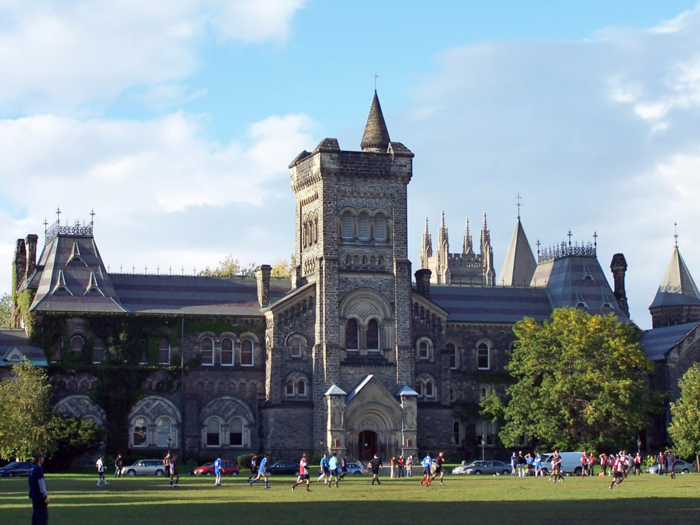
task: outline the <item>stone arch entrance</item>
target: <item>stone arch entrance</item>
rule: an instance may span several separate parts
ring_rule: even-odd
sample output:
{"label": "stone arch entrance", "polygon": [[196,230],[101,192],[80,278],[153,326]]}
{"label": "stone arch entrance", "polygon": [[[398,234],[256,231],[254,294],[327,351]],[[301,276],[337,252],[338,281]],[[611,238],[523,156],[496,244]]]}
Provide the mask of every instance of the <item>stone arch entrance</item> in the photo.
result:
{"label": "stone arch entrance", "polygon": [[358,458],[364,461],[369,461],[377,452],[377,433],[371,430],[364,430],[359,433],[358,440]]}

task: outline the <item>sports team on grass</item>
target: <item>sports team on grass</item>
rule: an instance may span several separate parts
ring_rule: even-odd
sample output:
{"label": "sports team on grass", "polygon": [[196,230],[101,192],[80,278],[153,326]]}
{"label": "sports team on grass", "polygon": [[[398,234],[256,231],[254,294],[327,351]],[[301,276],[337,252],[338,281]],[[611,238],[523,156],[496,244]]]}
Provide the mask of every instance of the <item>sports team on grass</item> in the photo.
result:
{"label": "sports team on grass", "polygon": [[[48,512],[49,498],[42,465],[45,457],[40,451],[33,454],[34,464],[29,476],[29,495],[33,505],[32,525],[48,524]],[[600,466],[599,476],[612,476],[609,488],[619,487],[630,472],[635,475],[641,475],[642,458],[639,452],[633,457],[627,455],[624,450],[616,454],[601,454],[599,458]],[[320,462],[320,475],[317,482],[325,481],[326,487],[338,486],[348,473],[348,459],[345,455],[341,460],[335,452],[330,455],[324,454]],[[542,455],[538,452],[535,456],[512,453],[511,460],[511,477],[545,476],[545,470],[542,465]],[[434,459],[429,452],[421,462],[423,475],[418,484],[428,487],[439,476],[439,485],[444,485],[444,453],[440,452]],[[269,454],[263,454],[260,459],[255,454],[250,462],[251,474],[247,481],[252,488],[262,478],[265,489],[269,489]],[[298,476],[291,488],[292,492],[300,485],[306,484],[306,491],[310,492],[310,474],[307,454],[303,453],[298,465]],[[162,462],[170,477],[170,488],[177,488],[179,482],[178,455],[168,453]],[[671,479],[675,478],[674,467],[678,459],[669,451],[660,453],[657,459],[659,466],[658,474],[670,474]],[[391,478],[396,473],[401,478],[405,464],[407,477],[412,477],[413,458],[409,457],[404,462],[404,458],[391,458]],[[552,468],[549,474],[549,481],[557,483],[564,480],[561,455],[557,449],[551,458]],[[582,477],[592,477],[595,469],[596,459],[594,454],[583,452],[580,458]],[[378,472],[384,468],[380,458],[375,454],[366,467],[372,474],[371,484],[381,485]],[[96,462],[98,476],[97,487],[110,485],[105,478],[106,466],[104,458],[101,454]],[[220,454],[214,463],[215,486],[221,486],[222,462]],[[119,454],[115,462],[115,478],[120,477],[123,463]]]}

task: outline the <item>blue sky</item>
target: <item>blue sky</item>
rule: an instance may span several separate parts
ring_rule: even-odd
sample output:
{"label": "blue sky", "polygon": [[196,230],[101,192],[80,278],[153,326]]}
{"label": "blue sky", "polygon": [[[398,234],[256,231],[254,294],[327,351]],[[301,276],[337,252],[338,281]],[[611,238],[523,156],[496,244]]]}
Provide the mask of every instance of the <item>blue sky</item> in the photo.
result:
{"label": "blue sky", "polygon": [[523,195],[522,220],[533,247],[538,238],[547,246],[562,241],[570,228],[576,240],[587,241],[598,231],[601,265],[606,269],[613,253],[624,252],[629,263],[628,292],[634,320],[643,327],[651,325],[647,310],[672,252],[674,221],[679,223],[680,247],[692,273],[700,276],[700,236],[696,230],[700,164],[700,12],[695,1],[638,2],[419,1],[173,0],[169,2],[0,0],[0,253],[0,292],[9,291],[11,258],[15,239],[40,230],[59,205],[69,221],[87,219],[93,206],[96,212],[96,240],[110,268],[204,268],[231,253],[247,264],[287,258],[293,250],[293,200],[286,165],[301,149],[312,149],[323,137],[337,137],[343,149],[358,149],[377,74],[378,91],[393,140],[402,142],[416,153],[414,178],[409,189],[410,247],[414,270],[425,216],[435,228],[444,208],[454,250],[458,251],[465,218],[470,218],[474,235],[485,211],[488,215],[498,274],[515,222],[515,194]]}

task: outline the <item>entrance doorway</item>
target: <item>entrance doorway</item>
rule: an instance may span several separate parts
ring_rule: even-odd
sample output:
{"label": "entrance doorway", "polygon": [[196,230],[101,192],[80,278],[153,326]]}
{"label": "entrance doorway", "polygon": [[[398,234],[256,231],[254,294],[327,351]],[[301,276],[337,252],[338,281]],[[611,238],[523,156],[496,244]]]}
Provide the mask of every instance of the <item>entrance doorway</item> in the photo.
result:
{"label": "entrance doorway", "polygon": [[377,436],[376,432],[366,430],[359,433],[359,452],[358,456],[365,461],[371,460],[377,452]]}

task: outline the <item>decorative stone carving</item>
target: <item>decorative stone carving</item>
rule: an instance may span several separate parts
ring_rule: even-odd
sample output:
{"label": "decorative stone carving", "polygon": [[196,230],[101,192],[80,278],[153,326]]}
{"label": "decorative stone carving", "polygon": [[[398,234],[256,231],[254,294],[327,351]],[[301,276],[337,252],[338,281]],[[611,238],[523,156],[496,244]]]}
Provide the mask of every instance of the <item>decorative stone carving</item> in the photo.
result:
{"label": "decorative stone carving", "polygon": [[241,417],[250,423],[255,421],[251,410],[247,404],[240,399],[229,396],[222,396],[208,403],[200,413],[200,423],[212,416],[216,416],[226,422],[234,416]]}
{"label": "decorative stone carving", "polygon": [[177,423],[181,423],[181,417],[180,412],[176,406],[167,399],[157,396],[148,396],[136,404],[129,413],[129,421],[138,416],[146,416],[150,421],[154,421],[163,416],[169,416],[171,420]]}
{"label": "decorative stone carving", "polygon": [[103,427],[106,423],[106,417],[104,411],[98,406],[90,401],[88,395],[75,395],[64,398],[57,403],[52,412],[59,415],[85,419],[92,419],[97,426]]}

